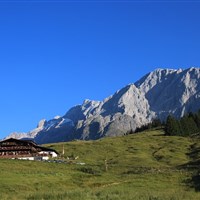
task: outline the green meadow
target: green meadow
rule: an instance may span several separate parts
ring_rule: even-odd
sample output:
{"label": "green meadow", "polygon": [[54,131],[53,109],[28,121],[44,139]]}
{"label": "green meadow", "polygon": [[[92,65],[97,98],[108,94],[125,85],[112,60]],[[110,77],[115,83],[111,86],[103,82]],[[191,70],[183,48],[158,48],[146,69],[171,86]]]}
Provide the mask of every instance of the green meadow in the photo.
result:
{"label": "green meadow", "polygon": [[[50,144],[46,146],[56,149],[62,156],[63,146],[65,152],[64,157],[59,158],[68,162],[68,163],[41,162],[37,161],[7,160],[4,159],[0,160],[0,199],[17,200],[25,199],[32,200],[41,199],[86,200],[122,200],[181,200],[200,199],[200,177],[199,173],[200,161],[200,143],[198,138],[192,138],[173,136],[164,136],[163,130],[154,130],[120,137],[106,138],[95,141],[75,141],[66,143]],[[67,157],[79,157],[75,160],[67,160]]]}

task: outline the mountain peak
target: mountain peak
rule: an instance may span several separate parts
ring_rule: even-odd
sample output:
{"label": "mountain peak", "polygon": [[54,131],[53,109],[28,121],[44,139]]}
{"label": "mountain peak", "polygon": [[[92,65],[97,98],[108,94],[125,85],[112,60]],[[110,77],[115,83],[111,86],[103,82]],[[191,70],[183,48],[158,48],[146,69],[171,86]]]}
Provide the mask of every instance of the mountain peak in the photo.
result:
{"label": "mountain peak", "polygon": [[41,119],[43,120],[40,120],[37,126],[37,128],[41,128],[44,127],[47,122],[46,119]]}
{"label": "mountain peak", "polygon": [[62,117],[57,117],[49,121],[43,120],[40,121],[37,128],[25,134],[12,134],[11,137],[23,137],[34,138],[39,143],[43,143],[63,141],[68,141],[74,139],[97,139],[106,136],[112,136],[123,135],[131,130],[133,131],[137,128],[150,122],[155,118],[165,120],[168,115],[171,114],[178,118],[189,112],[194,112],[200,109],[200,68],[191,67],[187,69],[167,69],[159,68],[147,74],[134,84],[130,84],[117,91],[112,95],[102,101],[95,101],[87,99],[83,101],[82,105],[74,106]]}

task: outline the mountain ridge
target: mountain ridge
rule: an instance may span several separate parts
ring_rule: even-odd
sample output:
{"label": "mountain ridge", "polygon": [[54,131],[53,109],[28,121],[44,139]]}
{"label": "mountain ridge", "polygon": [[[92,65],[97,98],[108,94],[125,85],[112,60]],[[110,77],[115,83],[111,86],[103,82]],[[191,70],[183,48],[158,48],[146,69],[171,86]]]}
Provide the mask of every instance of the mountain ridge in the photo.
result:
{"label": "mountain ridge", "polygon": [[85,140],[96,139],[107,136],[113,136],[124,135],[129,131],[137,128],[150,122],[155,118],[165,120],[168,115],[172,114],[177,118],[181,117],[186,113],[191,111],[193,112],[197,111],[200,107],[200,68],[191,67],[187,69],[163,69],[159,68],[147,74],[137,81],[124,87],[102,101],[95,101],[87,99],[81,105],[77,105],[69,109],[64,116],[55,118],[48,121],[42,120],[37,128],[25,134],[11,134],[5,138],[14,137],[22,138],[24,137],[33,139],[39,143],[44,143],[68,141],[75,139],[80,139]]}

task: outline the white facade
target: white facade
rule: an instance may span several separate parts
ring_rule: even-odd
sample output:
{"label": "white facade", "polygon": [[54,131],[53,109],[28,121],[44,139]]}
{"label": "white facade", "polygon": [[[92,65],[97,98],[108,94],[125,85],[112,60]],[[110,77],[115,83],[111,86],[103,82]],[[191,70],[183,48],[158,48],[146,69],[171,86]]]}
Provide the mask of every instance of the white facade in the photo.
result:
{"label": "white facade", "polygon": [[[54,158],[58,156],[58,154],[56,152],[52,151],[42,151],[38,153],[40,155],[33,157],[20,157],[16,159],[23,160],[33,160],[31,161],[36,160],[49,160],[49,156],[50,157]],[[12,158],[15,159],[17,158]]]}
{"label": "white facade", "polygon": [[57,157],[59,155],[55,152],[50,152],[50,154],[52,157],[53,158]]}
{"label": "white facade", "polygon": [[52,151],[42,151],[38,153],[42,155],[43,154],[44,155],[48,155],[53,158],[57,157],[58,155],[56,152]]}
{"label": "white facade", "polygon": [[[23,160],[35,160],[34,157],[20,157],[22,158],[18,158],[16,159]],[[13,159],[15,159],[14,157]]]}

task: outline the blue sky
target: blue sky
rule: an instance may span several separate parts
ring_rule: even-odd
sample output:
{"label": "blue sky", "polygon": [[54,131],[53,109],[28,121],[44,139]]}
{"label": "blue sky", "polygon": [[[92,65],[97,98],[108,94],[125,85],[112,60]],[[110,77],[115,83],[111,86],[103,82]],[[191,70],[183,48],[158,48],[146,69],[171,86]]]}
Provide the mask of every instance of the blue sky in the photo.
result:
{"label": "blue sky", "polygon": [[44,118],[48,120],[57,115],[64,115],[68,109],[74,105],[82,103],[84,99],[102,100],[124,86],[137,80],[150,71],[159,68],[187,68],[193,66],[199,66],[200,28],[200,3],[179,1],[175,3],[167,1],[69,1],[0,1],[0,65],[1,73],[0,83],[1,87],[0,112],[0,139],[14,131],[25,132],[35,128],[39,120]]}

